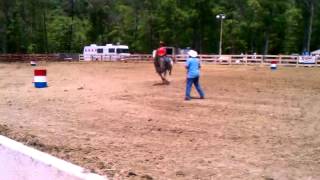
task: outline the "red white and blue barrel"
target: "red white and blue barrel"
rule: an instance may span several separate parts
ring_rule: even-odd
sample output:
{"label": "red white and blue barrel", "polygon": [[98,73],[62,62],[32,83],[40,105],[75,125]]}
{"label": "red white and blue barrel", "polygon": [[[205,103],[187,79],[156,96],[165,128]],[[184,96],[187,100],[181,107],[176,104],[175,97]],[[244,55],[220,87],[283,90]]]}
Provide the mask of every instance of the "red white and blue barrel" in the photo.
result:
{"label": "red white and blue barrel", "polygon": [[276,61],[272,61],[270,65],[271,70],[276,70],[277,68],[277,62]]}
{"label": "red white and blue barrel", "polygon": [[47,76],[46,78],[47,73],[45,69],[35,69],[34,72],[34,86],[37,88],[43,88],[47,87]]}
{"label": "red white and blue barrel", "polygon": [[30,65],[32,66],[36,66],[36,62],[34,61],[30,61]]}

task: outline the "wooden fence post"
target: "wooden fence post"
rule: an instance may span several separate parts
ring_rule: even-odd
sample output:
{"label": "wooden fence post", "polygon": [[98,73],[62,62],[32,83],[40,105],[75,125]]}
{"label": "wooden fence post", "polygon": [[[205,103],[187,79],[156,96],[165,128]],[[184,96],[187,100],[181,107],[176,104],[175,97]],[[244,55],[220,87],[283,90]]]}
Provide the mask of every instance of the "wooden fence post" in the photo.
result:
{"label": "wooden fence post", "polygon": [[282,62],[282,55],[279,55],[279,63],[281,66]]}

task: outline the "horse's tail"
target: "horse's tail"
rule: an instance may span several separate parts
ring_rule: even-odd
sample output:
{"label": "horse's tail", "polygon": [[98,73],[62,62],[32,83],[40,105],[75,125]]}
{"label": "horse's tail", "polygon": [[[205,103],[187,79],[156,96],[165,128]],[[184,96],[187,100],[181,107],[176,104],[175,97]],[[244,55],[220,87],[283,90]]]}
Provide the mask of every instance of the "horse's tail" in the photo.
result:
{"label": "horse's tail", "polygon": [[173,66],[173,60],[170,58],[168,58],[167,65],[167,70],[169,71],[169,75],[171,75]]}

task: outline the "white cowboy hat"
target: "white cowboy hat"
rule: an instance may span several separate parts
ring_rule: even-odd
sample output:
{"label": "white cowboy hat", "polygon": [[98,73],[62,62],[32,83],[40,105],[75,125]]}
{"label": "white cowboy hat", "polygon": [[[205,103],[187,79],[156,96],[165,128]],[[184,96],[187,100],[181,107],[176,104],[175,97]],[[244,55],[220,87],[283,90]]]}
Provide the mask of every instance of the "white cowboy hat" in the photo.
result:
{"label": "white cowboy hat", "polygon": [[197,57],[198,55],[198,53],[197,52],[193,50],[189,50],[188,53],[189,56],[192,57]]}

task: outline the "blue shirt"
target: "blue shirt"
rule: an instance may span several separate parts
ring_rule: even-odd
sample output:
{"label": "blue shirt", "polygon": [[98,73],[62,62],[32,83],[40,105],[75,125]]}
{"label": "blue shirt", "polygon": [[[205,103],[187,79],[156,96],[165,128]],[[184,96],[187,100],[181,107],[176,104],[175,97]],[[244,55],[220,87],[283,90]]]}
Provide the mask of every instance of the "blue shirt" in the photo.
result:
{"label": "blue shirt", "polygon": [[187,78],[195,78],[199,76],[200,74],[200,62],[198,58],[195,58],[189,57],[186,62],[187,74]]}

